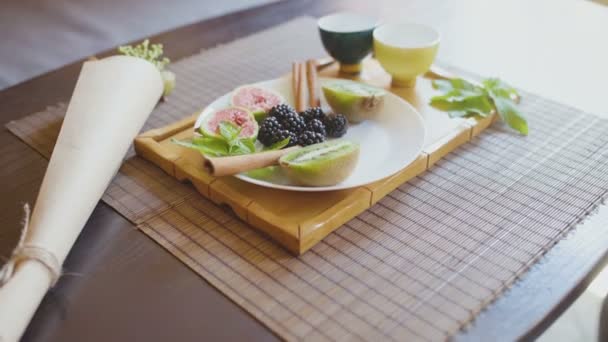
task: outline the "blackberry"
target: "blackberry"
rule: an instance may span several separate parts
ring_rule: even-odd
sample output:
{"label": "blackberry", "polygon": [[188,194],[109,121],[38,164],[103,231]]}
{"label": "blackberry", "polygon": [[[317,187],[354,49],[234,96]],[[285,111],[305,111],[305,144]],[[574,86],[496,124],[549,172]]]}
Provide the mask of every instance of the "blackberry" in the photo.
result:
{"label": "blackberry", "polygon": [[295,113],[286,114],[283,119],[278,121],[284,129],[288,130],[297,134],[301,133],[306,127],[306,123],[305,123],[304,119],[294,112]]}
{"label": "blackberry", "polygon": [[314,144],[323,142],[325,140],[325,136],[319,133],[318,133],[311,131],[305,131],[299,135],[297,139],[298,139],[298,144],[302,146],[306,146]]}
{"label": "blackberry", "polygon": [[297,143],[297,139],[295,134],[287,130],[281,129],[282,130],[278,130],[271,138],[270,142],[271,143],[265,146],[269,146],[273,144],[281,141],[287,138],[290,138],[289,144],[286,146],[293,146]]}
{"label": "blackberry", "polygon": [[314,119],[321,120],[319,121],[323,122],[326,116],[325,114],[320,107],[313,107],[307,109],[301,113],[300,114],[305,120],[308,123]]}
{"label": "blackberry", "polygon": [[277,141],[277,137],[276,137],[278,133],[282,128],[278,120],[274,117],[266,117],[262,122],[259,129],[258,134],[258,140],[267,147]]}
{"label": "blackberry", "polygon": [[311,131],[322,134],[323,136],[327,136],[325,124],[324,126],[323,122],[318,119],[313,119],[307,123],[306,128],[307,131]]}
{"label": "blackberry", "polygon": [[326,127],[327,135],[331,137],[335,137],[335,138],[343,136],[347,132],[348,126],[348,122],[345,116],[341,114],[337,114],[335,115],[327,116],[324,122]]}
{"label": "blackberry", "polygon": [[289,143],[285,146],[288,147],[295,146],[299,144],[299,140],[297,135],[295,134],[297,133],[287,131],[289,135],[290,141],[289,139]]}
{"label": "blackberry", "polygon": [[280,104],[271,108],[268,114],[269,117],[276,117],[279,122],[280,122],[284,121],[287,117],[297,113],[294,108],[286,104]]}

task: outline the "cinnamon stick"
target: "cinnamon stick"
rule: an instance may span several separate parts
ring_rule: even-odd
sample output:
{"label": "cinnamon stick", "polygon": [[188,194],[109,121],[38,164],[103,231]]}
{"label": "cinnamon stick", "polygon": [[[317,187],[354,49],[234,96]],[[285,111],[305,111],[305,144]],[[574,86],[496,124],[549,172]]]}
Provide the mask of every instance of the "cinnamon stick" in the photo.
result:
{"label": "cinnamon stick", "polygon": [[317,107],[320,105],[320,101],[318,89],[317,63],[315,59],[313,59],[309,59],[306,63],[307,79],[309,99],[309,107]]}
{"label": "cinnamon stick", "polygon": [[294,96],[295,104],[297,107],[298,95],[299,92],[298,87],[301,75],[300,74],[299,62],[293,62],[292,65],[292,91]]}
{"label": "cinnamon stick", "polygon": [[293,80],[295,83],[295,90],[294,94],[295,100],[295,109],[299,112],[304,110],[306,106],[305,94],[306,74],[306,68],[305,63],[297,62],[293,65],[294,70],[294,75]]}
{"label": "cinnamon stick", "polygon": [[217,177],[222,176],[235,175],[244,172],[277,164],[280,157],[289,152],[301,147],[297,146],[294,146],[289,148],[278,150],[243,155],[223,157],[205,157],[204,166],[207,171],[213,176]]}

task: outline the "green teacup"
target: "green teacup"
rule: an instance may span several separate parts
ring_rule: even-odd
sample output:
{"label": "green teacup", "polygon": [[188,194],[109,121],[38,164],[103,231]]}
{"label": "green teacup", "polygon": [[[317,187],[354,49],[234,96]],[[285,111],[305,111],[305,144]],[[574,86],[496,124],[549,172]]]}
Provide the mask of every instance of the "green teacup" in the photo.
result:
{"label": "green teacup", "polygon": [[359,73],[361,70],[361,61],[372,51],[373,43],[373,31],[378,23],[376,19],[363,15],[354,13],[345,12],[328,15],[317,20],[322,42],[325,48],[330,55],[340,63],[340,71],[344,73]]}
{"label": "green teacup", "polygon": [[440,40],[440,36],[438,32],[431,27],[425,25],[412,23],[398,23],[394,24],[387,24],[377,27],[373,33],[374,41],[374,50],[375,56],[383,67],[392,77],[392,85],[398,87],[411,87],[415,85],[416,77],[428,71],[436,56]]}

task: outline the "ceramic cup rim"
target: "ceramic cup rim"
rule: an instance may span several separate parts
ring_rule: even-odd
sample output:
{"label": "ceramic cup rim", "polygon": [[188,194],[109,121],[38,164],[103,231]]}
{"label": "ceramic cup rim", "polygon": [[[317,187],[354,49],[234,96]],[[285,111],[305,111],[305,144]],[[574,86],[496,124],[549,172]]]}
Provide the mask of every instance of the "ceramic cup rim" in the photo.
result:
{"label": "ceramic cup rim", "polygon": [[[347,11],[338,12],[323,16],[317,20],[317,24],[320,30],[332,33],[341,33],[345,34],[352,33],[358,33],[365,32],[373,30],[379,26],[380,24],[379,20],[374,17],[359,13]],[[329,24],[326,22],[339,17],[346,17],[355,18],[358,20],[365,20],[366,22],[360,26],[365,26],[365,28],[353,30],[349,30],[341,29],[334,27],[328,27]]]}
{"label": "ceramic cup rim", "polygon": [[[403,49],[415,49],[432,47],[440,43],[441,37],[440,32],[432,26],[414,22],[399,22],[395,23],[388,23],[380,25],[374,29],[373,36],[374,39],[383,44],[388,46]],[[385,36],[384,35],[386,31],[394,31],[403,32],[412,28],[425,31],[433,37],[422,42],[410,43],[396,43],[392,41]]]}

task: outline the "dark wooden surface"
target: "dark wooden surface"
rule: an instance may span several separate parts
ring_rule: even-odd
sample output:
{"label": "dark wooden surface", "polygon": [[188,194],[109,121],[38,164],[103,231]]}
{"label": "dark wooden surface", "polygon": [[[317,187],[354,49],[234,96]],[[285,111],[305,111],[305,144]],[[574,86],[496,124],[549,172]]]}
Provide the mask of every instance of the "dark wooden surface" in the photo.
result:
{"label": "dark wooden surface", "polygon": [[[220,340],[277,340],[276,336],[167,252],[134,228],[130,223],[101,202],[97,207],[71,252],[64,266],[66,274],[45,298],[24,336],[23,341],[70,341],[177,340],[181,341]],[[558,244],[509,291],[479,317],[472,327],[458,336],[458,340],[492,340],[518,337],[531,338],[541,333],[583,290],[607,259],[608,234],[599,234],[591,227],[581,227]],[[202,22],[159,35],[153,40],[162,42],[172,58],[177,59],[288,20],[293,17],[306,14],[317,16],[344,8],[356,8],[366,1],[333,1],[293,0],[269,5]],[[46,161],[3,129],[0,133],[0,160],[3,164],[0,173],[0,255],[8,255],[17,239],[24,202],[33,202],[44,172]],[[80,63],[75,63],[0,92],[0,122],[4,123],[42,109],[49,104],[68,100],[78,75]],[[404,11],[416,1],[395,1],[385,1],[385,11],[389,5]]]}

